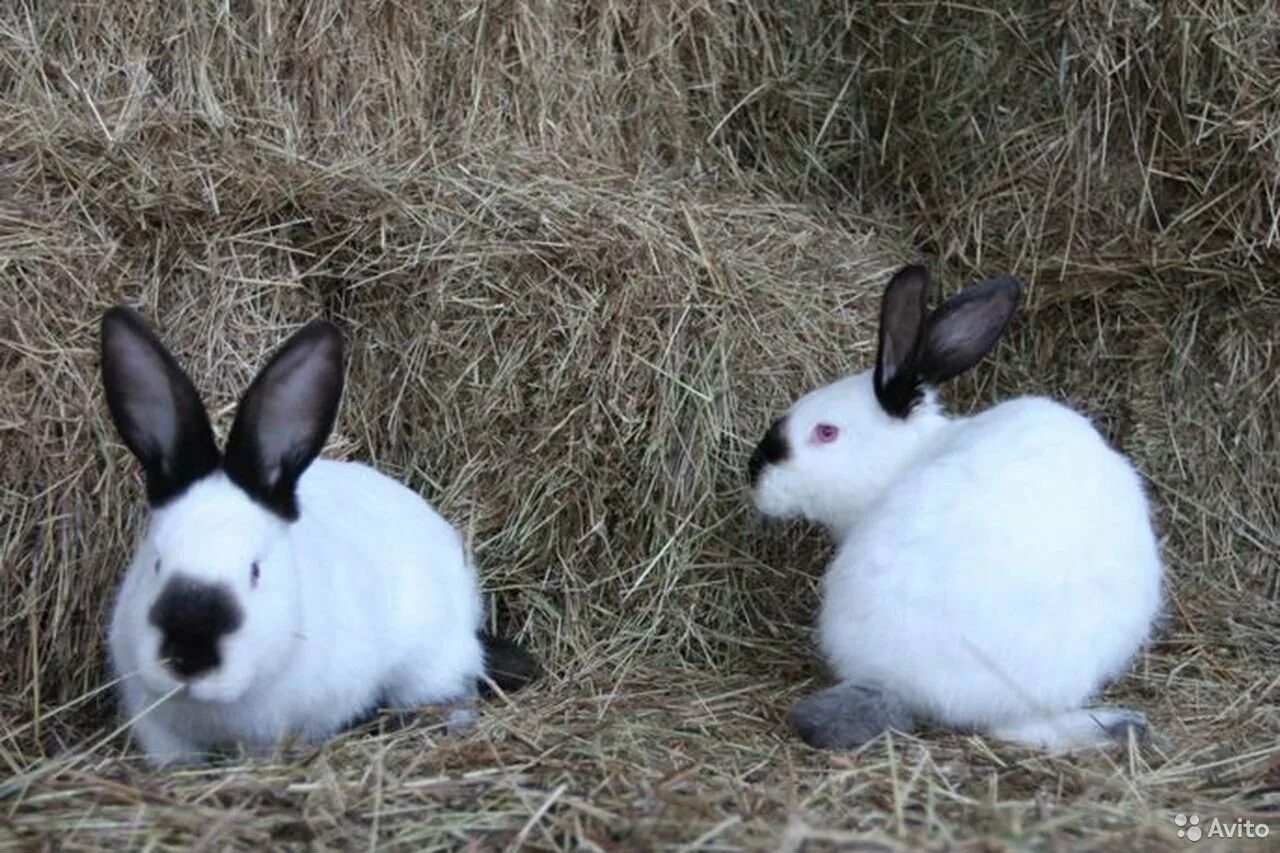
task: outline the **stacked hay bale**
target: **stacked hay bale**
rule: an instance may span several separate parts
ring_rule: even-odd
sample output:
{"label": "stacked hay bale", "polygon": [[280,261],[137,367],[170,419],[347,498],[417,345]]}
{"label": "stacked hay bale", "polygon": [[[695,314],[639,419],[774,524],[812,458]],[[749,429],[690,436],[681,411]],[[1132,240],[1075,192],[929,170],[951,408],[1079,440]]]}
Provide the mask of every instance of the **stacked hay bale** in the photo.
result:
{"label": "stacked hay bale", "polygon": [[[10,58],[10,89],[29,108],[7,116],[10,228],[3,307],[7,497],[12,506],[4,566],[12,606],[5,627],[6,683],[15,715],[82,695],[101,682],[100,639],[110,598],[143,516],[137,471],[105,417],[96,371],[96,322],[105,306],[126,300],[150,315],[205,392],[220,430],[260,359],[292,329],[319,313],[339,321],[352,343],[348,391],[331,453],[372,461],[416,487],[469,533],[488,588],[499,592],[498,615],[558,665],[610,677],[619,660],[652,654],[659,666],[746,665],[724,649],[771,634],[810,606],[804,583],[782,601],[758,593],[789,567],[761,564],[742,491],[744,459],[762,425],[790,394],[865,355],[876,291],[904,255],[874,227],[659,153],[668,137],[700,148],[702,131],[639,123],[622,101],[655,90],[639,107],[651,118],[665,113],[669,84],[634,79],[633,68],[592,69],[597,45],[575,46],[567,21],[509,18],[398,20],[403,10],[332,12],[330,19],[203,18],[195,12],[125,6],[52,15],[59,28]],[[496,67],[509,42],[534,37],[533,25],[565,28],[561,47],[580,54],[515,72]],[[533,122],[524,112],[536,102],[550,111]]]}
{"label": "stacked hay bale", "polygon": [[[106,420],[96,377],[96,322],[104,306],[126,300],[148,313],[204,390],[220,430],[261,357],[299,324],[321,313],[341,323],[352,345],[348,391],[331,453],[373,461],[419,490],[468,531],[500,619],[582,684],[611,685],[631,672],[685,670],[711,679],[764,674],[785,683],[802,660],[823,548],[800,531],[764,532],[752,521],[741,479],[745,456],[768,419],[801,390],[868,363],[877,291],[895,265],[925,253],[946,282],[1015,270],[1031,283],[1027,313],[995,360],[952,391],[960,409],[1026,390],[1066,397],[1086,408],[1151,478],[1174,578],[1170,653],[1214,641],[1235,663],[1211,665],[1212,697],[1252,688],[1267,650],[1257,642],[1277,620],[1280,491],[1265,485],[1279,464],[1280,12],[1271,4],[994,4],[813,2],[760,8],[725,2],[266,4],[246,2],[70,4],[1,13],[0,113],[0,480],[0,572],[7,598],[0,621],[0,717],[18,725],[99,685],[104,615],[142,515],[137,473]],[[38,751],[41,728],[28,726],[14,742]]]}

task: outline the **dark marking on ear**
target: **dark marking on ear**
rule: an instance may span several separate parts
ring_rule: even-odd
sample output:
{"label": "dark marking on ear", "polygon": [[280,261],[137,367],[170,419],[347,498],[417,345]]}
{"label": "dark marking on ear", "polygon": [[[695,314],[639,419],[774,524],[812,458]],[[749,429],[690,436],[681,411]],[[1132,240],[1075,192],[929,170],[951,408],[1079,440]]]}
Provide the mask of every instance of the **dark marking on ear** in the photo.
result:
{"label": "dark marking on ear", "polygon": [[910,265],[899,270],[891,279],[882,298],[877,354],[873,377],[873,389],[883,410],[893,417],[905,418],[923,396],[922,380],[915,368],[916,353],[925,321],[930,280],[926,269],[919,265]]}
{"label": "dark marking on ear", "polygon": [[747,471],[750,484],[754,487],[766,465],[782,463],[790,456],[790,448],[785,434],[786,418],[778,418],[771,425],[751,455],[748,461]]}
{"label": "dark marking on ear", "polygon": [[221,666],[220,640],[237,629],[242,622],[242,614],[231,592],[222,584],[209,584],[181,575],[174,575],[167,583],[148,613],[148,619],[162,634],[160,653],[167,661],[168,668],[181,678],[190,679]]}
{"label": "dark marking on ear", "polygon": [[183,493],[191,484],[218,469],[221,457],[214,441],[208,415],[191,380],[137,312],[120,305],[105,312],[100,326],[101,374],[107,405],[121,438],[143,467],[148,500],[152,508],[162,507]]}
{"label": "dark marking on ear", "polygon": [[295,333],[271,358],[242,396],[227,444],[224,467],[230,479],[256,501],[285,520],[297,519],[296,485],[303,472],[319,454],[335,422],[343,384],[343,347],[341,333],[330,323],[317,319]]}
{"label": "dark marking on ear", "polygon": [[1021,303],[1025,289],[1021,280],[1013,276],[1000,276],[968,288],[946,301],[931,314],[920,342],[915,369],[923,381],[933,384],[941,383],[972,367],[993,349],[1011,322]]}

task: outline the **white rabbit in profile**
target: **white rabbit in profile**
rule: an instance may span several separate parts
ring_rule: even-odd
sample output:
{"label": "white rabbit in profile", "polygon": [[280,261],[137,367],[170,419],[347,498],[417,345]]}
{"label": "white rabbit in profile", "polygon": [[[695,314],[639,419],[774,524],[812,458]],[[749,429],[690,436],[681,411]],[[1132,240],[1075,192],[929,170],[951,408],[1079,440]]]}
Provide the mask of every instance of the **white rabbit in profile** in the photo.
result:
{"label": "white rabbit in profile", "polygon": [[1109,446],[1086,417],[1040,396],[1012,399],[969,417],[950,417],[940,409],[935,386],[976,364],[995,345],[1021,303],[1023,284],[1008,275],[975,285],[927,313],[929,278],[923,267],[909,266],[895,274],[883,295],[876,366],[807,394],[769,428],[748,463],[755,505],[766,517],[802,517],[826,526],[840,546],[823,579],[818,632],[821,650],[840,683],[798,702],[789,718],[805,741],[816,746],[847,749],[892,728],[904,731],[924,720],[1061,752],[1146,734],[1145,717],[1131,710],[1086,706],[1101,686],[1122,673],[1148,636],[1161,603],[1162,567],[1143,484],[1129,461]]}
{"label": "white rabbit in profile", "polygon": [[119,306],[106,312],[101,325],[102,375],[109,411],[125,443],[143,466],[150,509],[148,525],[117,595],[109,632],[109,655],[134,734],[152,764],[198,760],[211,747],[235,743],[262,752],[287,735],[318,743],[382,704],[407,709],[430,703],[448,704],[466,717],[486,670],[503,689],[514,689],[537,675],[538,665],[527,652],[482,632],[482,598],[461,535],[417,494],[364,464],[316,459],[334,425],[343,383],[343,343],[335,326],[318,320],[297,331],[271,358],[242,396],[224,453],[217,448],[205,408],[188,377],[136,312]]}

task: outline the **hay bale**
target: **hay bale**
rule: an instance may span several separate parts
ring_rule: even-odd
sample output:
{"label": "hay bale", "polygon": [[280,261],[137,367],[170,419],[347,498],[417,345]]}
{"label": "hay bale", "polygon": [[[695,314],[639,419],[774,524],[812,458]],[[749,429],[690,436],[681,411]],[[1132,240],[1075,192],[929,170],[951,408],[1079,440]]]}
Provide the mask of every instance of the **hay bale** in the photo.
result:
{"label": "hay bale", "polygon": [[[0,12],[0,272],[0,576],[10,603],[0,610],[0,753],[12,771],[0,841],[104,847],[435,846],[458,841],[651,848],[679,841],[763,848],[870,841],[913,849],[963,843],[1165,850],[1174,812],[1272,808],[1279,724],[1270,701],[1280,627],[1280,492],[1267,486],[1279,467],[1280,9],[1271,4],[1026,3],[670,3],[233,3],[13,4]],[[887,274],[918,249],[932,256],[945,281],[1014,270],[1030,280],[1029,309],[997,356],[949,392],[961,411],[1021,392],[1052,393],[1086,409],[1150,478],[1171,571],[1169,621],[1117,694],[1150,713],[1175,747],[1129,756],[1129,764],[1032,756],[956,735],[896,740],[851,759],[798,749],[781,719],[816,667],[806,636],[826,547],[800,526],[764,530],[753,520],[741,482],[745,455],[770,417],[801,390],[868,363],[875,298]],[[96,318],[116,300],[141,306],[191,370],[224,430],[236,395],[270,348],[313,315],[335,318],[352,343],[347,397],[329,453],[370,460],[417,488],[469,533],[501,623],[549,658],[554,674],[516,707],[492,706],[474,738],[440,739],[425,723],[400,732],[366,730],[297,762],[162,778],[139,772],[113,728],[99,666],[105,607],[143,516],[137,472],[106,419],[96,375]]]}
{"label": "hay bale", "polygon": [[1068,4],[1000,2],[977,7],[947,2],[863,3],[777,4],[759,16],[740,16],[735,66],[749,68],[736,90],[742,98],[718,126],[716,136],[753,172],[796,196],[888,211],[911,222],[919,245],[967,271],[1010,261],[1051,294],[1059,282],[1085,288],[1146,284],[1154,275],[1224,285],[1241,267],[1274,261],[1280,241],[1280,120],[1280,7],[1272,3],[1157,3],[1098,0]]}
{"label": "hay bale", "polygon": [[[39,239],[9,269],[26,284],[0,296],[7,337],[25,344],[9,351],[2,421],[13,426],[6,478],[21,506],[11,537],[14,588],[25,610],[5,636],[10,690],[38,688],[45,701],[64,702],[93,687],[100,678],[98,647],[109,591],[121,573],[141,512],[138,473],[106,417],[96,372],[96,322],[104,307],[119,300],[140,306],[156,323],[206,395],[219,429],[227,427],[236,399],[268,352],[295,326],[321,313],[343,324],[352,345],[348,389],[331,452],[373,462],[416,487],[470,533],[487,581],[545,654],[578,672],[626,653],[705,657],[727,637],[770,630],[756,608],[737,606],[765,581],[758,573],[725,569],[756,560],[743,542],[743,458],[780,401],[866,348],[877,292],[899,257],[860,227],[790,205],[652,175],[634,177],[595,168],[590,184],[574,179],[574,166],[520,157],[418,168],[395,176],[242,155],[239,143],[222,143],[206,164],[166,168],[162,180],[173,187],[197,183],[187,169],[211,173],[226,214],[165,193],[134,232],[101,239],[148,202],[127,188],[134,167],[102,164],[92,186],[44,184],[63,204],[44,207]],[[117,146],[124,163],[163,163],[160,151]],[[291,211],[277,222],[261,211],[281,204]]]}

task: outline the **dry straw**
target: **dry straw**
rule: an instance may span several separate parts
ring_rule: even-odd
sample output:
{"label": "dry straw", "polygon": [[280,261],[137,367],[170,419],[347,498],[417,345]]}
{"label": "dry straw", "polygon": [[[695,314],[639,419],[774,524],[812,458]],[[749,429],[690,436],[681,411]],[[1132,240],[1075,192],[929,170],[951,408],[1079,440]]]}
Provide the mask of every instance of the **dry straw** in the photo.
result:
{"label": "dry straw", "polygon": [[[1260,2],[864,3],[373,2],[18,2],[0,12],[0,510],[0,686],[0,849],[726,849],[1169,848],[1177,812],[1280,821],[1280,571],[1280,9]],[[1058,760],[951,732],[882,741],[855,755],[806,750],[783,725],[786,706],[821,677],[807,636],[826,547],[812,530],[764,527],[753,519],[742,484],[745,455],[768,421],[799,391],[866,364],[876,293],[894,266],[923,252],[947,282],[1016,270],[1032,284],[1027,311],[997,355],[950,393],[961,410],[1019,392],[1051,393],[1086,409],[1149,476],[1169,565],[1169,613],[1156,642],[1113,693],[1149,713],[1169,742],[1119,755]],[[553,673],[535,690],[490,707],[474,735],[446,739],[429,715],[405,728],[374,727],[279,762],[150,775],[118,731],[100,667],[105,608],[142,519],[138,473],[106,420],[96,376],[96,320],[117,300],[141,306],[190,368],[223,430],[236,395],[272,346],[314,315],[338,320],[352,344],[348,393],[330,453],[373,461],[418,489],[469,532],[500,624],[546,657]]]}

